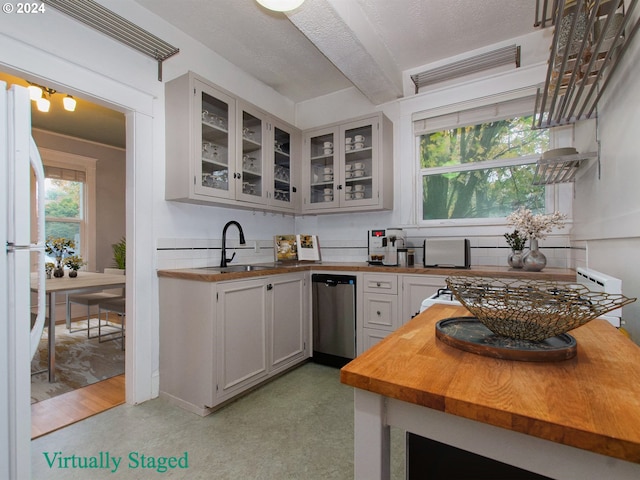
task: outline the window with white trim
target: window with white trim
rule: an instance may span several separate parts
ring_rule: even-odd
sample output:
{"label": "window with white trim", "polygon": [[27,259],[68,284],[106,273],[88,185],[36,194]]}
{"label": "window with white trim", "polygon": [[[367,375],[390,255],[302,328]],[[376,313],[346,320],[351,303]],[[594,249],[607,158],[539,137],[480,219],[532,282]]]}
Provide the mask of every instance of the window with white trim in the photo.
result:
{"label": "window with white trim", "polygon": [[85,186],[86,176],[84,172],[72,169],[48,166],[45,165],[45,230],[46,238],[66,238],[74,241],[76,255],[82,256],[83,250],[83,239],[86,228],[85,213]]}
{"label": "window with white trim", "polygon": [[532,185],[536,161],[550,145],[550,129],[532,130],[533,98],[528,97],[481,107],[437,116],[414,119],[414,132],[416,136],[421,198],[419,202],[420,223],[445,220],[462,221],[503,218],[522,205],[536,212],[545,212],[545,187]]}
{"label": "window with white trim", "polygon": [[[85,268],[91,271],[95,270],[96,202],[96,159],[92,158],[44,148],[39,148],[45,172],[45,237],[67,238],[73,240],[76,246],[75,253],[83,258],[87,264]],[[32,201],[32,208],[35,208],[35,197]],[[35,187],[31,190],[35,196]],[[31,217],[35,218],[35,210]]]}

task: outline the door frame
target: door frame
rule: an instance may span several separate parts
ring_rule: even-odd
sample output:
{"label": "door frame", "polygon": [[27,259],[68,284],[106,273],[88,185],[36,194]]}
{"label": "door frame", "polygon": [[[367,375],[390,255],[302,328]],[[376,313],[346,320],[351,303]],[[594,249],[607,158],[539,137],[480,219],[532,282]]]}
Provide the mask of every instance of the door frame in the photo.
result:
{"label": "door frame", "polygon": [[[154,316],[157,324],[157,306],[153,300],[157,295],[157,283],[155,273],[153,207],[153,153],[154,105],[159,101],[157,96],[108,77],[79,64],[77,59],[71,58],[67,59],[47,52],[38,46],[1,34],[0,41],[3,52],[0,68],[14,75],[42,79],[43,84],[55,86],[79,97],[83,97],[126,114],[126,195],[127,215],[126,222],[127,252],[126,290],[127,294],[126,379],[126,403],[131,404],[141,403],[158,395],[158,372],[153,370],[153,366],[158,364],[157,327],[154,331]],[[10,391],[2,394],[1,404],[6,406],[10,416],[25,410],[17,421],[31,429],[30,409],[16,409],[14,403],[30,402],[30,398],[16,398]],[[11,461],[30,469],[31,453],[30,443],[23,445],[10,445]],[[18,370],[17,357],[9,358],[9,369]]]}

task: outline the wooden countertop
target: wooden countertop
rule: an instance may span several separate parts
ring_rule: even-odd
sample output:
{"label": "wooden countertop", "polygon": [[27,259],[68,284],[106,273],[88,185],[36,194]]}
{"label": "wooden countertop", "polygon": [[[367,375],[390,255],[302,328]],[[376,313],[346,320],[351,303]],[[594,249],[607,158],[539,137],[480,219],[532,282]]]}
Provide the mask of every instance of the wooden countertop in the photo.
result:
{"label": "wooden countertop", "polygon": [[347,263],[341,262],[323,262],[321,263],[291,264],[261,264],[272,268],[247,272],[233,272],[221,273],[216,267],[175,269],[163,269],[157,271],[158,277],[175,278],[189,280],[214,282],[238,279],[308,270],[319,271],[333,271],[356,272],[385,273],[425,275],[439,275],[443,276],[472,274],[476,275],[497,276],[504,278],[515,278],[549,280],[572,282],[576,280],[575,271],[571,269],[547,268],[540,272],[529,272],[519,269],[513,269],[508,267],[486,266],[474,266],[469,269],[435,268],[425,268],[420,266],[406,267],[372,266],[364,262]]}
{"label": "wooden countertop", "polygon": [[451,414],[632,462],[640,463],[640,348],[604,320],[595,320],[569,333],[577,339],[578,351],[575,358],[561,362],[543,363],[511,361],[480,356],[450,347],[435,338],[435,323],[442,318],[470,315],[463,307],[434,305],[341,369],[341,382],[351,386]]}

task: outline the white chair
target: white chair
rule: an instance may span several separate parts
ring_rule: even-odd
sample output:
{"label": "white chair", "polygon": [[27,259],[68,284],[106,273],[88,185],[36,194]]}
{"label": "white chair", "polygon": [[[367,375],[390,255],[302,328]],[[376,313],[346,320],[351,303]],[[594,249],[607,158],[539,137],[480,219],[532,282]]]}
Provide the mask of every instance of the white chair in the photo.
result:
{"label": "white chair", "polygon": [[[91,327],[91,311],[92,307],[97,306],[103,301],[118,299],[124,299],[124,289],[110,289],[99,292],[83,294],[68,295],[66,305],[66,323],[67,329],[71,332],[83,331],[86,330],[88,338],[97,338],[91,336],[91,330],[99,327],[100,323],[100,316],[98,316],[98,326]],[[71,330],[71,304],[77,304],[86,306],[87,310],[87,328]],[[111,268],[105,268],[103,273],[111,274],[124,275],[126,270]]]}
{"label": "white chair", "polygon": [[[122,339],[122,348],[124,351],[125,345],[124,343],[125,325],[126,301],[124,297],[121,298],[109,299],[103,301],[98,304],[98,318],[100,319],[103,311],[106,312],[106,324],[102,324],[101,319],[98,324],[98,336],[99,342],[107,341],[117,339]],[[118,324],[110,323],[109,318],[109,313],[116,313],[120,318]],[[110,331],[102,334],[102,330],[105,326],[112,327],[116,327],[117,331]],[[102,339],[107,336],[111,337],[104,340]]]}

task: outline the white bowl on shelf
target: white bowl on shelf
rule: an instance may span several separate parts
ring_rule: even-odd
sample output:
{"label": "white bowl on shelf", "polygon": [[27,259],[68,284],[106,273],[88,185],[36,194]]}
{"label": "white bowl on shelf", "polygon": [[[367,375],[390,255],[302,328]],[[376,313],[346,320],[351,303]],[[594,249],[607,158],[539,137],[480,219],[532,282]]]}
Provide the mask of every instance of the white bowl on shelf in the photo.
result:
{"label": "white bowl on shelf", "polygon": [[365,188],[365,186],[361,184],[357,184],[359,185],[355,185],[354,188],[356,192],[364,192]]}
{"label": "white bowl on shelf", "polygon": [[358,199],[363,199],[364,197],[364,192],[355,192],[354,195],[355,198]]}
{"label": "white bowl on shelf", "polygon": [[333,201],[333,195],[324,195],[324,200],[325,202],[329,202]]}
{"label": "white bowl on shelf", "polygon": [[364,176],[365,173],[364,170],[355,170],[352,172],[354,177],[360,177]]}
{"label": "white bowl on shelf", "polygon": [[333,175],[331,174],[325,174],[324,177],[324,181],[332,181],[333,179]]}
{"label": "white bowl on shelf", "polygon": [[558,148],[550,150],[545,151],[542,155],[542,159],[545,160],[567,155],[573,155],[578,153],[576,149],[572,147],[561,147],[563,148]]}

